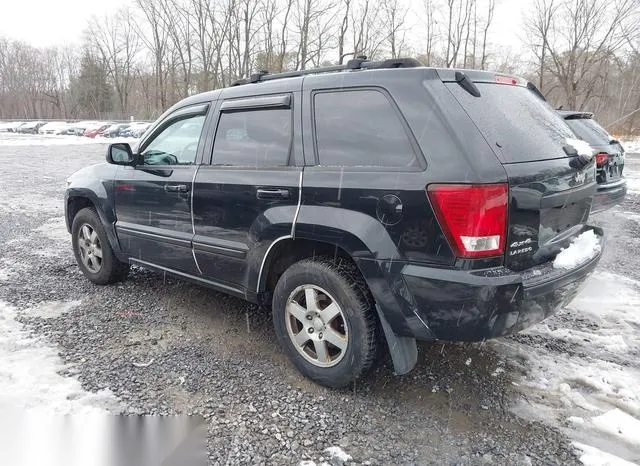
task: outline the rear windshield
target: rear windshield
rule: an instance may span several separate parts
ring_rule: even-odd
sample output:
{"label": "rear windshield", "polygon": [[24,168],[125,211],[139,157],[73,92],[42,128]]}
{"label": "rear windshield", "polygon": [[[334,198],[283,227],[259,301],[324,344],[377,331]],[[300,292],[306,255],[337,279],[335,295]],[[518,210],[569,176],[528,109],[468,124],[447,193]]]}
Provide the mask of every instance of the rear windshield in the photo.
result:
{"label": "rear windshield", "polygon": [[571,119],[566,121],[577,136],[592,145],[608,145],[612,138],[598,123],[591,119]]}
{"label": "rear windshield", "polygon": [[567,138],[575,138],[575,136],[562,118],[545,102],[528,89],[523,87],[490,83],[476,83],[482,97],[474,97],[457,83],[446,83],[447,86],[469,115],[485,138],[493,148],[502,163],[515,163],[566,157],[563,147]]}

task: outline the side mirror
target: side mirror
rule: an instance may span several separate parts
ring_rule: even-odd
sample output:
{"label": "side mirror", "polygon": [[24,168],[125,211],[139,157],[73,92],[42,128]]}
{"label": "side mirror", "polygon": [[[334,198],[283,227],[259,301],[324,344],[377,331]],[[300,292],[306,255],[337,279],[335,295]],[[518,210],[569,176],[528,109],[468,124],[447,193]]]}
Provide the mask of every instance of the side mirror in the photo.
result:
{"label": "side mirror", "polygon": [[131,146],[127,143],[115,143],[109,145],[106,158],[107,162],[111,164],[120,165],[131,166],[136,164],[136,158],[132,151]]}

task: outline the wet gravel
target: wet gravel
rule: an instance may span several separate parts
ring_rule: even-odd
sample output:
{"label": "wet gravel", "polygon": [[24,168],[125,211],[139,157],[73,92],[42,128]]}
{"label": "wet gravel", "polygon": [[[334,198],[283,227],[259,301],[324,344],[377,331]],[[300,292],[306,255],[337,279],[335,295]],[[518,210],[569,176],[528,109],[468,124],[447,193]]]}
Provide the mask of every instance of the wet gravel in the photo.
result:
{"label": "wet gravel", "polygon": [[[557,431],[515,416],[508,409],[519,394],[513,388],[509,365],[491,344],[421,344],[418,366],[408,377],[394,377],[387,359],[369,377],[346,390],[328,390],[301,378],[276,345],[269,314],[235,298],[135,267],[126,283],[102,288],[89,283],[77,269],[64,228],[62,202],[66,177],[78,168],[101,161],[105,146],[6,147],[0,142],[0,155],[4,168],[0,176],[4,199],[0,203],[0,269],[8,275],[0,283],[0,300],[14,304],[21,313],[20,320],[58,346],[61,358],[68,364],[63,374],[78,378],[87,391],[110,390],[120,399],[123,413],[158,414],[201,414],[209,421],[209,464],[297,464],[303,460],[342,464],[324,450],[337,445],[353,457],[349,464],[577,464],[577,458],[567,439]],[[65,314],[48,318],[32,316],[29,310],[42,302],[80,300],[80,304]]]}

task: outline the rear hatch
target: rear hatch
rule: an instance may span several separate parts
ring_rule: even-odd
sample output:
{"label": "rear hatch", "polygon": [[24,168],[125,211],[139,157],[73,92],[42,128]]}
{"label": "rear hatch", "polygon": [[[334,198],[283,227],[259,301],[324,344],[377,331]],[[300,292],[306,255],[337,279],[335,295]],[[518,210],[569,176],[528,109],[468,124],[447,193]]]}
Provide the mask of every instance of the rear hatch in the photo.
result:
{"label": "rear hatch", "polygon": [[596,157],[597,173],[597,183],[602,185],[613,184],[621,180],[624,167],[624,150],[619,142],[615,139],[593,119],[593,115],[589,113],[575,112],[559,112],[576,135],[591,145],[597,153]]}
{"label": "rear hatch", "polygon": [[[575,145],[583,153],[588,152],[575,143],[576,136],[558,114],[519,79],[486,72],[465,71],[463,75],[452,70],[441,70],[439,76],[473,121],[504,167],[509,185],[509,208],[507,241],[505,249],[505,265],[513,270],[523,270],[550,260],[584,230],[584,225],[588,218],[596,186],[593,153],[581,158],[573,149]],[[459,82],[466,77],[467,83]]]}

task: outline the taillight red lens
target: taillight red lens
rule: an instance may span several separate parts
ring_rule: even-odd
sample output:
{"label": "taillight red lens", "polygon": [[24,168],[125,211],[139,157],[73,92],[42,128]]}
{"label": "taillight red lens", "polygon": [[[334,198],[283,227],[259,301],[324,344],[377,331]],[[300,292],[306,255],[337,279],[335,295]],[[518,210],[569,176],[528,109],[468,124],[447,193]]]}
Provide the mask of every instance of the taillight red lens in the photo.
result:
{"label": "taillight red lens", "polygon": [[439,222],[457,257],[471,258],[495,256],[504,254],[507,229],[508,185],[504,184],[470,185],[458,184],[435,184],[427,186],[427,193]]}
{"label": "taillight red lens", "polygon": [[496,75],[496,83],[501,84],[515,85],[519,84],[517,79],[512,77]]}
{"label": "taillight red lens", "polygon": [[608,153],[599,153],[595,155],[596,160],[596,164],[599,168],[604,166],[608,161],[609,155]]}

